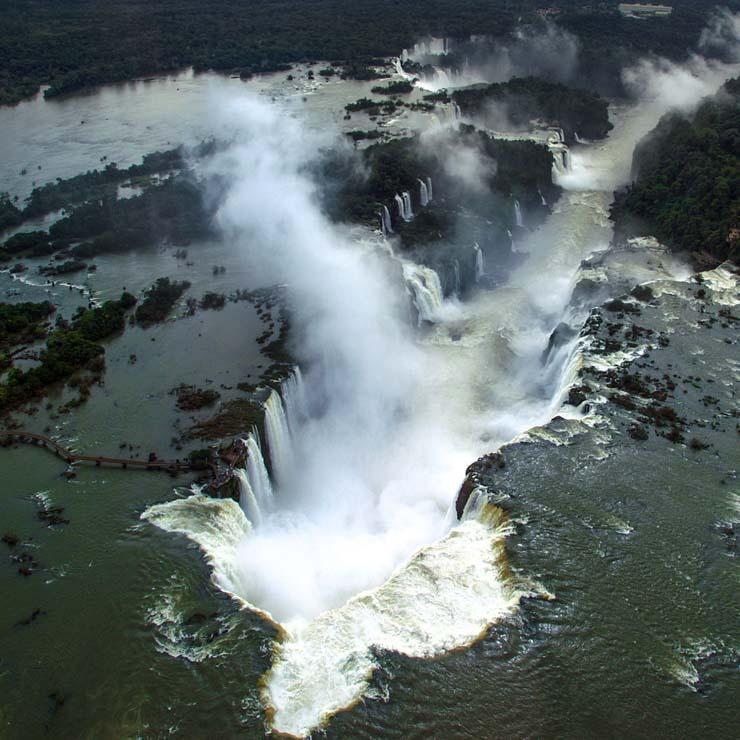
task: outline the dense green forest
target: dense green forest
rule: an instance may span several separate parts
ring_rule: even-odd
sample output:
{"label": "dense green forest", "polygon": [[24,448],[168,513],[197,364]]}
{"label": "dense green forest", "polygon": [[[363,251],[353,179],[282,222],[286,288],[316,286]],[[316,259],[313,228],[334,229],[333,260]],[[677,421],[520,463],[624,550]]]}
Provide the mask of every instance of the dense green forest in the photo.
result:
{"label": "dense green forest", "polygon": [[[544,4],[533,0],[460,0],[454,3],[437,0],[365,0],[351,3],[344,0],[237,0],[146,0],[16,0],[0,4],[0,104],[14,103],[37,92],[40,85],[51,85],[46,94],[51,96],[93,85],[181,69],[191,65],[197,70],[215,70],[247,76],[255,72],[284,68],[287,63],[305,60],[367,61],[373,57],[396,54],[427,34],[464,38],[471,34],[505,36],[519,24],[537,21],[536,9]],[[652,50],[672,58],[684,57],[696,42],[713,0],[674,0],[675,13],[669,18],[650,20],[622,19],[616,11],[617,0],[608,0],[587,5],[573,0],[561,0],[555,5],[562,10],[557,22],[580,36],[586,69],[597,79],[600,73],[608,74],[613,60],[634,59],[634,55]],[[733,9],[740,8],[740,0],[727,0],[722,4]]]}
{"label": "dense green forest", "polygon": [[575,133],[590,139],[604,138],[612,127],[609,121],[607,101],[591,91],[570,88],[561,84],[530,77],[526,78],[515,78],[505,83],[477,86],[454,91],[452,97],[466,115],[472,115],[486,120],[494,106],[500,119],[502,115],[516,126],[526,127],[531,119],[543,119],[551,125],[564,129],[567,144],[575,143]]}
{"label": "dense green forest", "polygon": [[612,209],[617,234],[624,236],[649,232],[675,249],[689,251],[696,266],[712,265],[729,258],[736,259],[740,256],[740,127],[740,77],[728,82],[714,97],[703,102],[695,114],[689,117],[675,113],[664,116],[654,131],[637,146],[633,162],[634,183],[616,196]]}

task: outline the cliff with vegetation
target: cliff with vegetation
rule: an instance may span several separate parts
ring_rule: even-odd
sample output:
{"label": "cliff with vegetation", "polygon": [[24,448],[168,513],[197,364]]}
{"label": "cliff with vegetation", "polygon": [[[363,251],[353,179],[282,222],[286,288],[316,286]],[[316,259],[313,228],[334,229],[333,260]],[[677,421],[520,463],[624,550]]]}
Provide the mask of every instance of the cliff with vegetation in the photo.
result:
{"label": "cliff with vegetation", "polygon": [[611,214],[618,236],[624,237],[639,234],[650,233],[675,250],[688,252],[696,266],[713,266],[725,260],[740,258],[740,128],[740,77],[726,83],[716,96],[704,101],[695,114],[688,116],[675,113],[664,116],[656,128],[636,148],[633,163],[634,183],[616,195]]}
{"label": "cliff with vegetation", "polygon": [[474,86],[456,91],[451,96],[465,115],[474,117],[493,126],[503,119],[518,128],[526,128],[531,120],[538,120],[554,127],[563,129],[567,144],[575,143],[576,133],[585,139],[603,139],[612,128],[609,118],[607,101],[591,91],[578,89],[532,77],[524,78],[514,78],[508,82]]}

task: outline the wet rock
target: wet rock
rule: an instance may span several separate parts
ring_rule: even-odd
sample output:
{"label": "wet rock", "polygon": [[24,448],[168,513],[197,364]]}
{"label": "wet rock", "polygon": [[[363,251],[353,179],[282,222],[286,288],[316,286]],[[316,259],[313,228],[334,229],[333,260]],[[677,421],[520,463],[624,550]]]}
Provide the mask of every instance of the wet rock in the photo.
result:
{"label": "wet rock", "polygon": [[15,534],[9,533],[5,533],[2,537],[2,542],[6,544],[8,547],[12,548],[16,546],[19,542],[19,538]]}
{"label": "wet rock", "polygon": [[637,424],[635,424],[628,429],[628,433],[630,437],[636,440],[641,441],[646,441],[649,437],[649,433],[645,427]]}

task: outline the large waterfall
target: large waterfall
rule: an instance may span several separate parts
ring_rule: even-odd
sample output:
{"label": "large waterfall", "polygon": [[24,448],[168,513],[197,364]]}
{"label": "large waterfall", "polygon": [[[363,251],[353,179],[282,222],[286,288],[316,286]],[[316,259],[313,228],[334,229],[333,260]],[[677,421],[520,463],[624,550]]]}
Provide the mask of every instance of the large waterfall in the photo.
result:
{"label": "large waterfall", "polygon": [[427,185],[423,180],[419,179],[420,187],[420,203],[422,207],[426,207],[428,205],[429,201],[428,189]]}
{"label": "large waterfall", "polygon": [[[277,483],[281,482],[292,465],[293,455],[292,429],[304,419],[306,414],[305,392],[300,368],[295,367],[291,375],[282,383],[280,391],[272,390],[264,405],[265,418],[264,423],[273,478]],[[273,507],[273,485],[262,450],[259,433],[255,427],[243,441],[246,454],[246,469],[235,469],[234,472],[239,482],[240,496],[240,506],[253,526],[258,527],[265,513]]]}
{"label": "large waterfall", "polygon": [[403,273],[406,284],[412,294],[412,298],[418,313],[418,320],[419,324],[425,321],[433,322],[443,302],[443,292],[439,276],[436,271],[428,267],[404,260],[402,264]]}

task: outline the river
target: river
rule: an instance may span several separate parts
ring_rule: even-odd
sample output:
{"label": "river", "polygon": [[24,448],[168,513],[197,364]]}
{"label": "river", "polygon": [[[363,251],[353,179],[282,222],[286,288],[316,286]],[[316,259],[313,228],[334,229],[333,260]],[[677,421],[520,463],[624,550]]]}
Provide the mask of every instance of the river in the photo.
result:
{"label": "river", "polygon": [[[652,474],[649,489],[625,464],[618,439],[600,442],[612,452],[603,468],[566,448],[530,448],[512,521],[482,501],[456,526],[450,508],[469,463],[561,413],[562,390],[569,379],[576,345],[569,342],[543,371],[539,360],[552,332],[562,320],[579,328],[589,309],[568,303],[583,259],[609,246],[611,193],[625,178],[635,143],[658,121],[660,104],[613,105],[614,130],[607,141],[574,149],[572,170],[559,178],[565,192],[545,224],[519,238],[516,250],[528,255],[503,286],[439,306],[436,324],[414,333],[387,308],[394,295],[383,270],[388,248],[380,234],[337,231],[312,208],[292,163],[275,179],[269,128],[281,138],[342,123],[341,106],[368,91],[365,83],[288,86],[283,75],[249,83],[184,75],[108,88],[64,101],[34,101],[0,113],[4,189],[24,195],[34,166],[49,180],[96,166],[103,155],[123,166],[156,148],[203,139],[218,124],[267,136],[254,151],[244,144],[235,161],[263,174],[259,194],[235,176],[233,208],[221,211],[229,229],[257,229],[261,245],[280,244],[287,252],[268,268],[287,281],[316,323],[306,328],[301,351],[315,359],[305,378],[303,417],[290,419],[290,448],[266,523],[256,527],[235,502],[211,500],[142,473],[90,469],[71,482],[59,478],[59,462],[33,449],[2,450],[4,527],[19,534],[44,568],[25,580],[9,565],[0,571],[3,593],[0,724],[8,736],[199,736],[212,734],[262,736],[268,727],[301,735],[344,708],[328,725],[328,736],[505,736],[618,734],[679,735],[687,728],[726,728],[737,687],[738,632],[692,589],[714,572],[718,601],[734,599],[727,557],[714,551],[708,525],[727,502],[718,498],[707,511],[699,499],[660,495],[684,492],[685,464]],[[170,322],[148,333],[132,328],[111,346],[106,386],[59,429],[86,448],[110,449],[123,438],[150,448],[175,419],[165,400],[173,378],[230,385],[237,373],[257,373],[261,358],[254,341],[261,328],[252,308],[237,303],[226,310]],[[124,285],[143,289],[158,274],[187,274],[199,290],[212,286],[211,264],[227,265],[222,290],[257,286],[238,243],[189,246],[197,265],[186,269],[166,251],[101,259],[89,287],[97,297],[110,297]],[[715,688],[703,694],[666,663],[692,668],[703,653],[719,655]],[[280,114],[223,106],[247,88]],[[35,519],[38,507],[63,506],[70,525],[47,529]],[[651,269],[661,279],[685,279],[685,269],[667,262]],[[79,293],[60,291],[60,307],[71,311]],[[44,291],[0,277],[30,298]],[[716,487],[716,468],[709,466],[697,480]],[[134,378],[126,360],[133,351],[143,358]],[[322,366],[319,348],[330,348],[333,363]],[[614,511],[638,489],[642,500]],[[650,536],[657,520],[666,524],[661,537]],[[533,518],[527,537],[513,536]],[[559,473],[546,479],[541,461]],[[639,616],[623,607],[638,600]],[[142,346],[155,339],[154,355]],[[46,424],[43,409],[33,424]]]}

